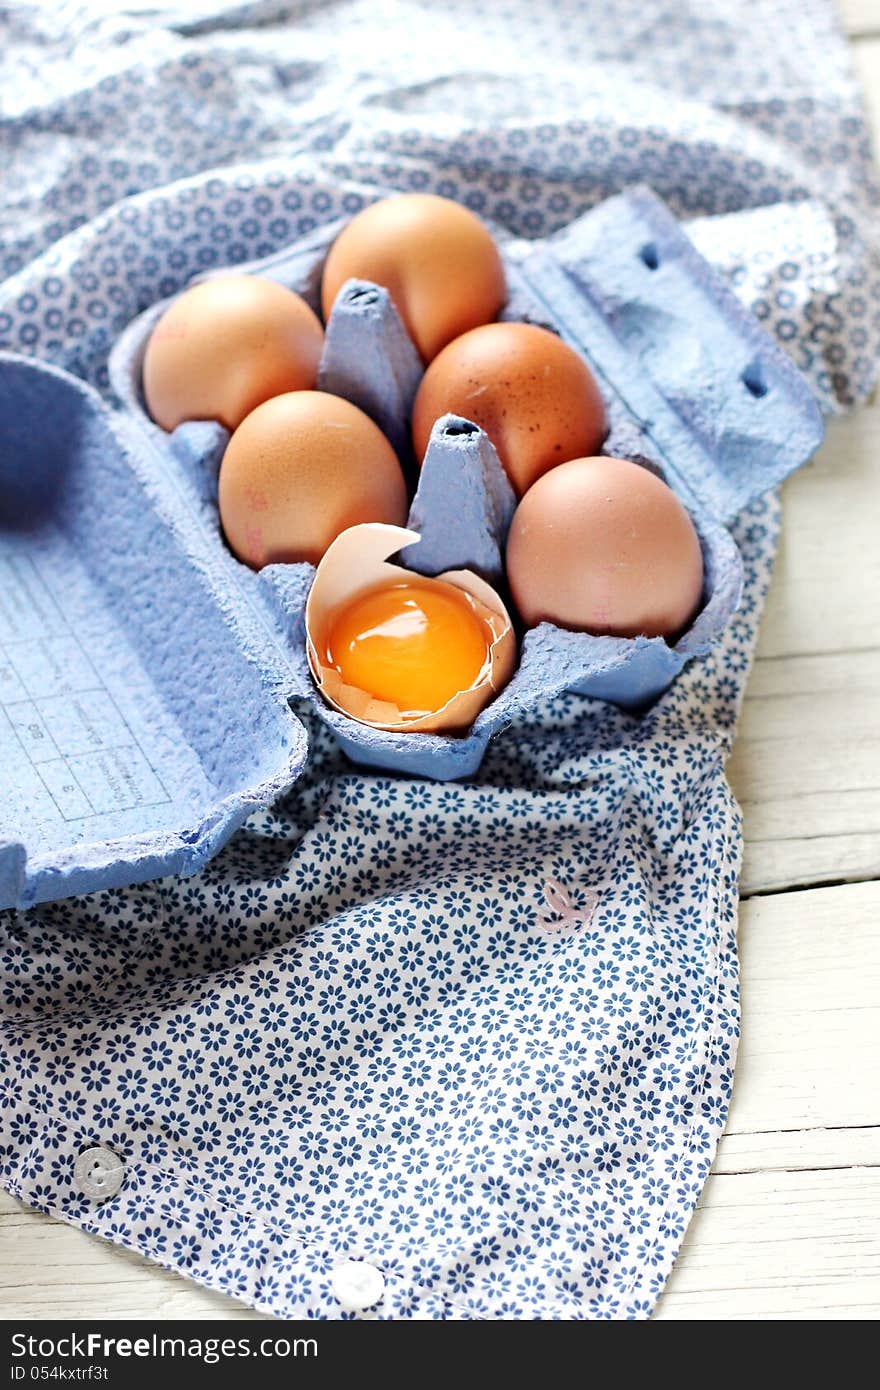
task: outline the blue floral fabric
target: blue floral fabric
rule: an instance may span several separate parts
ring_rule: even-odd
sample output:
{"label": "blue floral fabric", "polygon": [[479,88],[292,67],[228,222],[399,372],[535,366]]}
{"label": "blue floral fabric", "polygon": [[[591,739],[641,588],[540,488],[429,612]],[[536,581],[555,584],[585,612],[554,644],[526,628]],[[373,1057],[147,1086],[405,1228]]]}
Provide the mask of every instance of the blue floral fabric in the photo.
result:
{"label": "blue floral fabric", "polygon": [[[7,1185],[26,1200],[280,1315],[339,1317],[330,1282],[336,1262],[352,1255],[377,1263],[387,1282],[378,1317],[586,1318],[647,1316],[667,1276],[713,1154],[728,1104],[738,1027],[735,936],[740,825],[722,769],[769,567],[776,506],[762,502],[739,528],[749,573],[749,593],[719,652],[686,673],[646,720],[573,695],[555,700],[493,745],[477,781],[447,786],[356,773],[315,725],[318,746],[305,781],[269,813],[254,818],[198,880],[171,880],[34,910],[7,923],[4,952],[6,1030],[0,1158]],[[120,1197],[97,1206],[72,1184],[75,1154],[99,1141],[124,1157],[128,1172]],[[546,908],[545,885],[559,883],[575,910],[597,892],[598,906],[586,922]]]}
{"label": "blue floral fabric", "polygon": [[177,6],[149,0],[11,0],[0,16],[0,146],[4,172],[0,238],[0,347],[40,354],[102,385],[110,342],[140,309],[183,286],[196,271],[269,254],[315,225],[356,210],[379,190],[432,190],[460,200],[520,236],[545,236],[628,184],[647,182],[680,218],[695,220],[694,238],[810,378],[825,408],[852,404],[871,390],[880,338],[880,193],[848,49],[837,29],[832,0],[772,0],[768,3],[562,0],[543,6],[519,0],[192,0]]}
{"label": "blue floral fabric", "polygon": [[[550,702],[497,738],[475,780],[447,786],[356,771],[316,725],[308,772],[283,802],[251,820],[204,873],[0,916],[0,1179],[32,1204],[281,1316],[342,1317],[331,1279],[340,1260],[362,1256],[383,1271],[386,1295],[364,1318],[646,1318],[676,1255],[727,1113],[738,1029],[735,929],[741,826],[724,774],[775,544],[777,502],[769,497],[742,514],[735,531],[746,563],[746,596],[719,649],[691,665],[645,718],[570,694]],[[4,9],[0,344],[51,359],[107,390],[107,351],[134,313],[207,268],[267,254],[388,188],[428,188],[460,199],[523,236],[545,235],[626,183],[645,179],[691,222],[694,238],[797,360],[829,409],[868,391],[880,332],[880,283],[869,237],[877,197],[855,88],[827,6],[819,0],[671,8],[653,0],[604,5],[311,3],[121,7],[93,3],[10,6]],[[74,1157],[92,1143],[108,1145],[127,1165],[119,1196],[96,1204],[74,1184]]]}

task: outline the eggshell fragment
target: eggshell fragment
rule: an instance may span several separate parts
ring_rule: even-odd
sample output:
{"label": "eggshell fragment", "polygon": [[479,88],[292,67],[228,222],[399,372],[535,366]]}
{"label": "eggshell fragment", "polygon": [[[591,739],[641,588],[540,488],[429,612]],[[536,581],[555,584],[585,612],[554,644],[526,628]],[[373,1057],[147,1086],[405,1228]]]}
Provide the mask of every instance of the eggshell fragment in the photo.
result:
{"label": "eggshell fragment", "polygon": [[143,366],[143,393],[150,416],[168,432],[187,420],[216,420],[232,431],[261,403],[281,393],[314,388],[323,345],[323,329],[316,315],[301,297],[276,281],[252,275],[238,274],[213,277],[190,288],[171,303],[156,325],[147,344]]}
{"label": "eggshell fragment", "polygon": [[322,281],[322,307],[326,322],[341,288],[351,278],[369,281],[386,288],[424,362],[429,362],[452,338],[494,319],[506,301],[506,282],[500,254],[489,231],[475,214],[452,200],[429,194],[404,194],[376,202],[362,211],[344,228],[328,254]]}
{"label": "eggshell fragment", "polygon": [[[419,541],[419,533],[379,523],[368,523],[348,528],[331,544],[318,567],[306,604],[305,617],[307,653],[310,669],[324,700],[338,711],[360,723],[391,732],[463,732],[510,679],[516,663],[516,643],[511,620],[500,598],[490,586],[468,570],[451,571],[435,576],[435,580],[458,588],[471,597],[475,612],[486,625],[490,641],[487,665],[472,687],[453,696],[440,710],[415,718],[407,718],[396,704],[377,700],[367,692],[344,683],[338,672],[321,660],[330,624],[339,607],[367,589],[398,583],[411,572],[387,561],[389,556]],[[422,576],[416,576],[421,584],[433,582]]]}
{"label": "eggshell fragment", "polygon": [[413,444],[417,459],[423,461],[435,421],[449,412],[479,425],[489,437],[518,496],[522,496],[539,476],[570,459],[597,453],[608,431],[604,403],[593,374],[576,351],[551,331],[531,324],[505,322],[484,325],[454,340],[429,364],[413,403]]}

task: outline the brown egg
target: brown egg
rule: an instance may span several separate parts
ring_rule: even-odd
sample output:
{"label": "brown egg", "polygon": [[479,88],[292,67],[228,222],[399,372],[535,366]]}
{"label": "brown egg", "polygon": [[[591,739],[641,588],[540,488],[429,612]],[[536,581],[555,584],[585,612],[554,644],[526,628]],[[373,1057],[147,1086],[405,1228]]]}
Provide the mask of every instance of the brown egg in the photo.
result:
{"label": "brown egg", "polygon": [[219,510],[225,537],[237,557],[256,570],[271,563],[306,561],[317,564],[332,541],[345,529],[369,521],[401,526],[407,514],[406,487],[397,457],[380,429],[353,404],[329,393],[306,391],[278,395],[256,408],[235,431],[224,454],[219,474]]}
{"label": "brown egg", "polygon": [[477,328],[450,343],[426,371],[413,406],[413,440],[417,459],[423,461],[434,422],[445,413],[454,413],[482,427],[491,440],[518,496],[522,496],[538,477],[567,460],[597,453],[607,432],[604,404],[597,384],[581,357],[556,335],[540,327],[519,323],[496,323]]}
{"label": "brown egg", "polygon": [[702,550],[688,512],[665,482],[637,463],[610,457],[574,459],[540,478],[519,503],[509,534],[506,558],[508,578],[516,607],[527,626],[549,621],[561,627],[603,635],[673,637],[691,622],[700,604],[703,580]]}
{"label": "brown egg", "polygon": [[326,322],[341,287],[351,278],[366,279],[387,289],[424,362],[429,362],[449,341],[470,329],[493,320],[507,300],[503,263],[492,237],[479,218],[456,202],[435,195],[409,194],[386,199],[370,205],[348,224],[331,247],[323,273],[322,306]]}
{"label": "brown egg", "polygon": [[186,420],[217,420],[233,431],[256,406],[280,393],[314,388],[323,344],[323,329],[317,317],[302,298],[275,281],[239,274],[212,278],[193,287],[176,299],[160,318],[149,339],[143,365],[143,387],[147,409],[154,420],[169,432]]}

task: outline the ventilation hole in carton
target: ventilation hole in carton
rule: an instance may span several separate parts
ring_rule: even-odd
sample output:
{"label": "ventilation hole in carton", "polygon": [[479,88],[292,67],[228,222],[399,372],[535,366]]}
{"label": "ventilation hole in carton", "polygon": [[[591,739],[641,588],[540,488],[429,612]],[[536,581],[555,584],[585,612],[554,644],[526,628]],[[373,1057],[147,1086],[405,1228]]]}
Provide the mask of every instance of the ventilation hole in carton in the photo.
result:
{"label": "ventilation hole in carton", "polygon": [[347,291],[345,295],[346,302],[350,304],[361,304],[369,306],[377,301],[378,297],[378,293],[375,288],[363,286],[359,286]]}
{"label": "ventilation hole in carton", "polygon": [[520,316],[515,320],[532,326],[536,326],[558,337],[562,336],[557,326],[547,320],[526,312]]}
{"label": "ventilation hole in carton", "polygon": [[665,481],[664,472],[660,464],[646,456],[638,453],[633,453],[625,456],[632,462],[635,463],[663,481]]}
{"label": "ventilation hole in carton", "polygon": [[655,243],[649,242],[642,246],[639,252],[640,258],[645,266],[652,271],[657,270],[660,264],[660,257],[658,249]]}
{"label": "ventilation hole in carton", "polygon": [[478,427],[474,424],[470,422],[462,420],[444,427],[443,434],[448,437],[473,435],[478,433]]}
{"label": "ventilation hole in carton", "polygon": [[754,360],[742,371],[741,380],[749,393],[755,398],[759,399],[765,396],[769,390],[760,362]]}

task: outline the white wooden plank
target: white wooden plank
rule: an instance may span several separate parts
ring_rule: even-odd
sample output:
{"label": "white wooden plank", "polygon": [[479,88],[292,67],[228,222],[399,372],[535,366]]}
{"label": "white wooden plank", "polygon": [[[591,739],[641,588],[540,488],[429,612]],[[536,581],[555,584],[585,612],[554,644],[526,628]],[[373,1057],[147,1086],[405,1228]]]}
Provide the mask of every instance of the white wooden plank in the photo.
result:
{"label": "white wooden plank", "polygon": [[871,878],[877,875],[877,836],[872,833],[822,837],[815,840],[796,838],[789,843],[775,840],[760,844],[759,872],[745,879],[746,891],[784,890],[790,885],[853,882]]}
{"label": "white wooden plank", "polygon": [[880,33],[880,0],[835,0],[842,26],[847,33],[854,36],[861,36]]}
{"label": "white wooden plank", "polygon": [[880,492],[880,407],[875,405],[828,422],[827,437],[813,462],[794,475],[783,488],[784,522],[772,585],[762,622],[758,653],[761,658],[880,649],[880,547],[877,543],[876,500]]}
{"label": "white wooden plank", "polygon": [[741,906],[740,946],[742,981],[743,1030],[728,1131],[744,1133],[880,1125],[880,893],[878,882],[753,899]]}
{"label": "white wooden plank", "polygon": [[[796,885],[874,877],[880,872],[880,649],[872,651],[758,661],[751,676],[737,740],[728,770],[731,784],[743,809],[746,845],[741,880],[742,895]],[[871,600],[880,610],[880,596]]]}
{"label": "white wooden plank", "polygon": [[712,1173],[718,1175],[734,1175],[755,1172],[813,1171],[859,1167],[880,1167],[880,1125],[871,1125],[862,1128],[816,1129],[762,1133],[726,1133],[720,1142]]}
{"label": "white wooden plank", "polygon": [[659,1319],[722,1320],[874,1320],[880,1313],[880,1169],[852,1169],[842,1171],[766,1173],[710,1177],[686,1239],[684,1249],[654,1315]]}

